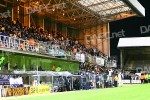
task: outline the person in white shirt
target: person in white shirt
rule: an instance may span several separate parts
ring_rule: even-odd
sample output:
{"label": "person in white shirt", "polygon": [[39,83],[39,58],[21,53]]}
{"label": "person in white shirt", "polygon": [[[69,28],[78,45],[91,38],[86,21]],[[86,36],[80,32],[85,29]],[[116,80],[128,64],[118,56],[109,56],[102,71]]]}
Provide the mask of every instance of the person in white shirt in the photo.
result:
{"label": "person in white shirt", "polygon": [[113,71],[112,69],[109,69],[109,75],[111,78]]}
{"label": "person in white shirt", "polygon": [[10,82],[10,86],[13,87],[14,83],[14,81],[15,81],[13,77],[10,77],[9,82]]}
{"label": "person in white shirt", "polygon": [[111,82],[112,84],[113,80],[112,76],[113,70],[111,69],[110,68],[108,72],[110,73],[108,75]]}
{"label": "person in white shirt", "polygon": [[122,84],[122,73],[120,71],[118,74],[118,85],[121,86]]}

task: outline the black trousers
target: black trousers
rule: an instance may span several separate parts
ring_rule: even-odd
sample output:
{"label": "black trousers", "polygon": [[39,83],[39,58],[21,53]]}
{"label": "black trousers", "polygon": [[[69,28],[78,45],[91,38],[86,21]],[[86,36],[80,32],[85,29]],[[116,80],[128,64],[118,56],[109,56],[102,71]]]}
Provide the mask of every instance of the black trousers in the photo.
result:
{"label": "black trousers", "polygon": [[114,86],[117,87],[118,87],[118,81],[114,81]]}
{"label": "black trousers", "polygon": [[104,82],[104,88],[108,88],[108,82]]}
{"label": "black trousers", "polygon": [[145,81],[145,79],[141,79],[141,83],[142,85]]}
{"label": "black trousers", "polygon": [[150,83],[150,79],[148,79],[148,83]]}

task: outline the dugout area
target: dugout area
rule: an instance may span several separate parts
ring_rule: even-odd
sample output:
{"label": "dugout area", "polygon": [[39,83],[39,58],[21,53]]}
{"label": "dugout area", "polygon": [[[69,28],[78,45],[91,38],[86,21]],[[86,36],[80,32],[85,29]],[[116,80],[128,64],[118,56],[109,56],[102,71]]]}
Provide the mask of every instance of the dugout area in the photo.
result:
{"label": "dugout area", "polygon": [[120,38],[118,45],[118,47],[120,50],[120,54],[121,68],[125,69],[128,70],[126,69],[132,70],[130,69],[137,71],[137,72],[142,71],[148,72],[149,74],[150,70],[149,71],[150,67],[150,47],[149,43],[150,39],[149,37],[135,37],[131,38]]}

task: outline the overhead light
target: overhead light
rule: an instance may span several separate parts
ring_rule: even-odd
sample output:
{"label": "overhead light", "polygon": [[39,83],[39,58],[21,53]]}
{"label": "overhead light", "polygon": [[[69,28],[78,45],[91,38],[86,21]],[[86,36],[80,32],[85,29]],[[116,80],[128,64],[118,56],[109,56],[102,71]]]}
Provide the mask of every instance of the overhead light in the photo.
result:
{"label": "overhead light", "polygon": [[76,20],[75,17],[74,20]]}

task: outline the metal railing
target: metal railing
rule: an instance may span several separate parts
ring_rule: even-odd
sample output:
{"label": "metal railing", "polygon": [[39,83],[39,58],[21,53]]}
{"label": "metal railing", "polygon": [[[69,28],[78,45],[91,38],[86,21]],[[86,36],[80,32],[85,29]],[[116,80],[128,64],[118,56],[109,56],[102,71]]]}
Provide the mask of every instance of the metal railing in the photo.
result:
{"label": "metal railing", "polygon": [[[66,48],[67,42],[66,43],[64,39],[64,41],[54,40],[46,42],[34,40],[34,39],[25,40],[21,38],[5,36],[4,35],[0,35],[0,47],[12,49],[22,51],[30,52],[34,52],[42,54],[45,54],[53,56],[62,56],[65,58],[63,59],[74,60],[81,62],[89,61],[95,63],[96,63],[96,59],[95,59],[96,57],[91,55],[87,53],[85,54],[77,52],[75,53],[71,51],[69,51],[66,49],[64,49]],[[65,47],[62,49],[59,47]]]}
{"label": "metal railing", "polygon": [[[53,56],[63,56],[63,57],[68,59],[69,60],[74,60],[79,61],[79,60],[75,58],[75,54],[70,51],[67,51],[63,49],[60,49],[60,47],[59,43],[63,41],[59,41],[53,40],[54,41],[45,42],[33,40],[25,40],[20,38],[12,37],[1,35],[0,36],[0,47],[3,47],[4,48],[16,50],[29,52],[33,52],[41,54],[45,54]],[[55,44],[51,44],[51,42],[58,42]],[[65,44],[62,45],[65,46]]]}

